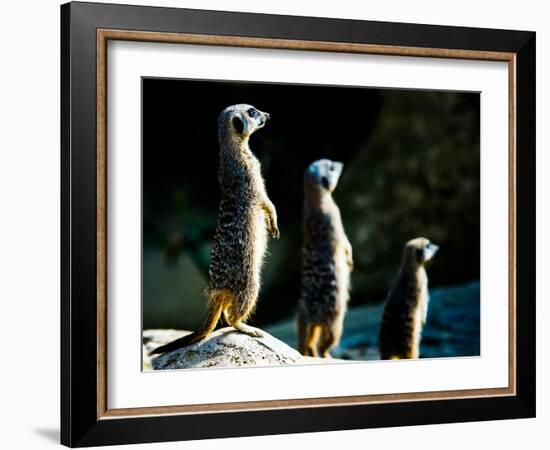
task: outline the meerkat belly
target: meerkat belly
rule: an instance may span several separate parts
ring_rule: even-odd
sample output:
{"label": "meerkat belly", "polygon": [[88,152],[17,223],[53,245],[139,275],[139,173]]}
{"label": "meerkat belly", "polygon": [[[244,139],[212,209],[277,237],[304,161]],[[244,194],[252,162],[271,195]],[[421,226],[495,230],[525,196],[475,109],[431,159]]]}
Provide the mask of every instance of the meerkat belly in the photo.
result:
{"label": "meerkat belly", "polygon": [[422,331],[422,311],[420,308],[416,308],[413,315],[413,319],[411,341],[411,358],[418,358],[418,349],[420,345],[420,339]]}
{"label": "meerkat belly", "polygon": [[338,245],[335,251],[334,259],[336,287],[338,294],[338,302],[345,305],[349,298],[350,270],[344,246]]}
{"label": "meerkat belly", "polygon": [[341,302],[341,297],[340,286],[342,278],[338,275],[337,263],[334,258],[324,258],[320,255],[313,253],[306,256],[305,260],[301,301],[301,308],[305,309],[306,314],[312,322],[326,323],[328,321],[336,319],[343,311],[343,305],[345,309],[345,302]]}
{"label": "meerkat belly", "polygon": [[234,292],[240,292],[254,288],[259,279],[259,271],[267,243],[264,214],[260,209],[250,208],[232,215],[226,221],[218,225],[214,241],[210,269],[210,281],[213,288],[220,289],[228,289]]}
{"label": "meerkat belly", "polygon": [[250,215],[250,239],[248,243],[249,251],[249,256],[251,265],[255,270],[253,275],[260,277],[259,276],[259,271],[262,265],[267,246],[267,236],[265,212],[259,208],[254,208]]}
{"label": "meerkat belly", "polygon": [[413,330],[412,339],[413,353],[412,358],[419,358],[419,350],[423,327],[426,319],[428,296],[427,289],[424,285],[420,290],[418,298],[418,303],[414,311],[413,318]]}

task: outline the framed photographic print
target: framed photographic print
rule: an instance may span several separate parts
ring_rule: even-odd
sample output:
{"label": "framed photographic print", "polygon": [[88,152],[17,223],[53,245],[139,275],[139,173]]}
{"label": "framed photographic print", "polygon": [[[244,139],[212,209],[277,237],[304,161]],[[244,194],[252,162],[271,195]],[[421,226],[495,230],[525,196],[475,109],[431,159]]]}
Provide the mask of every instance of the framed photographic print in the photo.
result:
{"label": "framed photographic print", "polygon": [[535,33],[530,32],[70,2],[61,7],[62,215],[62,356],[61,441],[69,447],[530,417],[535,416]]}

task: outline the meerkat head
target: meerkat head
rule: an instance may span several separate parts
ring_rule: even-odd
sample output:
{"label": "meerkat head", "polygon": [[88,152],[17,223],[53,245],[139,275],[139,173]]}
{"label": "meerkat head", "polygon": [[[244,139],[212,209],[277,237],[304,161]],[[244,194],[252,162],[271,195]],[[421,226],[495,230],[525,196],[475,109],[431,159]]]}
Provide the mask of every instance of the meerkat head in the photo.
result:
{"label": "meerkat head", "polygon": [[304,175],[305,181],[318,186],[321,189],[328,192],[333,192],[337,185],[338,181],[343,169],[343,162],[336,162],[326,159],[320,159],[310,164],[306,170]]}
{"label": "meerkat head", "polygon": [[428,239],[421,237],[410,240],[406,243],[404,253],[405,260],[410,263],[414,263],[416,265],[423,265],[434,257],[438,250],[440,246],[431,243]]}
{"label": "meerkat head", "polygon": [[237,104],[225,108],[220,114],[219,119],[220,129],[230,130],[237,136],[241,138],[247,138],[257,130],[263,127],[270,117],[268,113],[259,110],[253,106],[246,104]]}

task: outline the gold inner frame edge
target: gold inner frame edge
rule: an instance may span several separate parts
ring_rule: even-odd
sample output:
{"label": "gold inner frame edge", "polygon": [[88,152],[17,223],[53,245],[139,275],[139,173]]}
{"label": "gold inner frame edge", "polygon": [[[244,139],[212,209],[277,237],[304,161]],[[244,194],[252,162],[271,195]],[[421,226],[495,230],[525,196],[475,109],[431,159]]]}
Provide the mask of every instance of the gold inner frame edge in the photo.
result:
{"label": "gold inner frame edge", "polygon": [[[190,34],[107,29],[99,29],[95,32],[97,37],[96,58],[97,63],[96,72],[97,91],[96,96],[97,120],[97,218],[97,274],[97,419],[109,420],[126,417],[208,413],[337,406],[411,401],[442,400],[516,395],[516,191],[516,141],[516,53],[453,49],[398,46],[319,41],[258,38],[234,36]],[[352,396],[255,401],[191,405],[156,406],[133,408],[107,409],[107,366],[106,362],[107,338],[107,139],[107,44],[109,40],[227,46],[240,47],[369,54],[495,61],[508,62],[509,86],[508,90],[509,102],[508,188],[509,224],[508,236],[509,256],[509,319],[508,323],[509,385],[503,388],[475,389]]]}

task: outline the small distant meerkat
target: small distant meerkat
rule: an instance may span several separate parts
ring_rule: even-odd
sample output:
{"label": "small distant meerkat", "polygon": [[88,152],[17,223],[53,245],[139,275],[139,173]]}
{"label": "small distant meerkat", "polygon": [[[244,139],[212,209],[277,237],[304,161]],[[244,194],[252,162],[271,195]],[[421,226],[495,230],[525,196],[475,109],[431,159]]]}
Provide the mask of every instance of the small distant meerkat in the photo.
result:
{"label": "small distant meerkat", "polygon": [[301,295],[298,306],[297,328],[298,336],[298,349],[304,356],[315,356],[330,357],[329,350],[339,343],[342,334],[344,318],[349,298],[350,273],[353,268],[352,248],[343,227],[340,211],[331,194],[336,187],[344,164],[326,159],[322,159],[312,163],[304,173],[304,234]]}
{"label": "small distant meerkat", "polygon": [[218,217],[218,221],[213,243],[209,273],[209,285],[205,292],[208,303],[208,313],[203,325],[198,331],[153,350],[150,354],[165,353],[199,342],[214,330],[222,314],[227,323],[239,331],[254,337],[263,336],[260,331],[244,323],[254,310],[260,289],[260,273],[267,246],[267,233],[277,240],[279,232],[275,207],[267,195],[259,161],[249,148],[249,138],[257,130],[263,127],[270,116],[248,104],[237,104],[224,109],[219,116],[218,129],[220,152],[220,161],[218,177],[221,189],[221,200]]}
{"label": "small distant meerkat", "polygon": [[439,247],[422,237],[408,241],[405,245],[401,267],[394,286],[390,291],[387,299],[380,330],[379,347],[381,359],[419,359],[419,351],[422,329],[426,321],[428,309],[429,296],[428,289],[428,280],[425,268],[425,263],[434,257]]}

